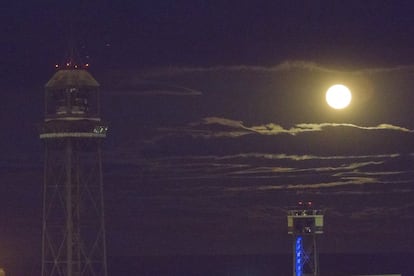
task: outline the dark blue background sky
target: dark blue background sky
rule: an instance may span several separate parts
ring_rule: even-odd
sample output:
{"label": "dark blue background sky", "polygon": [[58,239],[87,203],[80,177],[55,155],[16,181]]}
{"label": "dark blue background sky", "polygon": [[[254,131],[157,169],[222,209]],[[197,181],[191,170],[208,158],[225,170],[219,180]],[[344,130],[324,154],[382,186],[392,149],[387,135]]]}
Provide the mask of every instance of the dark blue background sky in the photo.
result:
{"label": "dark blue background sky", "polygon": [[[246,1],[126,1],[48,2],[21,1],[2,5],[0,21],[1,42],[0,87],[3,99],[0,105],[0,190],[4,197],[0,204],[2,221],[7,221],[0,228],[1,258],[40,254],[40,222],[43,148],[37,136],[36,124],[43,118],[43,86],[54,72],[54,64],[64,61],[72,32],[81,60],[91,63],[91,71],[102,86],[103,115],[110,123],[110,133],[105,146],[105,180],[109,255],[215,254],[288,252],[290,248],[284,209],[299,199],[312,199],[326,210],[326,231],[320,249],[327,252],[369,252],[412,251],[414,223],[413,208],[413,121],[414,27],[412,13],[414,9],[409,1]],[[324,101],[324,93],[329,86],[338,82],[348,85],[353,92],[353,102],[347,110],[335,111],[327,107]]]}

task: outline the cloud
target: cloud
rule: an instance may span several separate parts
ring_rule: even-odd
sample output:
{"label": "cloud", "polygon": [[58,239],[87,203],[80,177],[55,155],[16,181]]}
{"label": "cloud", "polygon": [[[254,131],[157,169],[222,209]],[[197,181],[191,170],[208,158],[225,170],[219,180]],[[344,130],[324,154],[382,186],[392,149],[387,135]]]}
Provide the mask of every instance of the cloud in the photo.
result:
{"label": "cloud", "polygon": [[246,128],[264,135],[275,135],[283,133],[294,135],[305,132],[310,132],[321,131],[325,128],[332,127],[345,127],[361,129],[366,130],[392,130],[412,133],[414,131],[406,128],[393,125],[389,124],[382,124],[375,126],[371,127],[359,126],[354,124],[344,123],[302,123],[296,124],[293,128],[285,129],[279,125],[271,123],[265,125],[259,126],[255,126],[248,128]]}
{"label": "cloud", "polygon": [[[341,176],[339,177],[346,176],[356,175],[373,176],[393,176],[400,175],[406,173],[405,171],[385,171],[367,172],[362,172],[358,170],[355,171],[345,172],[343,172],[334,174],[333,176]],[[383,163],[382,161],[381,163]]]}
{"label": "cloud", "polygon": [[158,95],[175,96],[199,96],[203,94],[201,91],[186,87],[182,86],[170,85],[163,84],[163,85],[157,84],[159,85],[145,85],[141,86],[137,85],[134,87],[126,89],[117,89],[109,91],[111,95],[119,95],[140,96],[154,96]]}
{"label": "cloud", "polygon": [[[300,158],[288,159],[284,156],[280,159],[265,159],[261,155],[237,155],[221,157],[213,156],[189,156],[156,158],[151,161],[152,174],[156,175],[160,179],[164,179],[169,181],[184,180],[218,179],[240,179],[244,181],[254,179],[256,184],[260,185],[260,181],[279,179],[285,183],[294,183],[308,179],[310,188],[315,185],[315,175],[321,181],[344,184],[349,185],[349,180],[362,179],[376,179],[377,183],[403,183],[403,182],[388,178],[398,175],[402,175],[404,171],[384,170],[383,166],[389,158],[393,158],[394,155],[376,155],[344,158],[346,157],[323,159],[326,157],[309,159]],[[399,180],[403,179],[399,176]]]}
{"label": "cloud", "polygon": [[[222,125],[233,128],[245,128],[242,121],[237,121],[229,119],[217,117],[207,117],[203,119],[205,125],[213,124],[217,124]],[[191,124],[194,125],[198,125],[196,124]]]}
{"label": "cloud", "polygon": [[290,134],[294,134],[307,131],[321,131],[324,129],[322,128],[331,127],[348,127],[366,130],[392,130],[412,133],[414,130],[411,130],[403,127],[397,126],[390,124],[380,124],[376,126],[371,127],[359,126],[354,124],[344,123],[321,123],[317,124],[307,123],[303,123],[299,124],[296,124],[297,128],[293,128]]}
{"label": "cloud", "polygon": [[148,77],[170,76],[197,73],[243,72],[271,73],[298,70],[326,73],[343,73],[356,75],[371,74],[377,74],[397,72],[408,71],[414,71],[414,65],[399,65],[391,67],[372,67],[355,70],[349,70],[337,69],[310,61],[304,60],[288,60],[273,66],[262,66],[240,65],[226,66],[224,65],[208,67],[179,67],[155,68],[142,72],[143,76]]}
{"label": "cloud", "polygon": [[401,155],[396,153],[394,154],[388,154],[368,155],[364,155],[332,156],[305,155],[279,154],[263,153],[246,153],[244,154],[232,155],[220,157],[217,158],[224,159],[238,158],[241,157],[247,158],[251,157],[267,159],[274,159],[279,160],[286,159],[294,161],[318,160],[333,160],[354,159],[367,159],[390,158],[395,158]]}
{"label": "cloud", "polygon": [[237,187],[229,187],[224,190],[231,192],[254,191],[260,191],[283,190],[303,190],[329,188],[334,188],[343,186],[358,185],[373,184],[378,183],[377,179],[368,177],[347,177],[339,181],[335,181],[318,183],[295,184],[277,185],[263,185],[259,186]]}
{"label": "cloud", "polygon": [[[272,123],[254,126],[247,126],[241,121],[218,117],[206,117],[201,122],[191,123],[186,127],[176,128],[158,128],[161,130],[183,135],[182,134],[190,135],[194,137],[214,138],[223,137],[232,137],[234,138],[250,134],[271,135],[278,135],[282,134],[297,135],[302,133],[323,131],[324,129],[342,127],[373,131],[378,130],[387,130],[413,133],[413,130],[403,127],[390,124],[381,124],[374,126],[362,126],[354,124],[344,123],[299,123],[290,128],[285,128],[280,125]],[[217,129],[211,128],[204,128],[207,126],[217,126]]]}
{"label": "cloud", "polygon": [[400,65],[389,67],[376,67],[366,68],[355,70],[343,70],[333,69],[323,65],[314,62],[301,60],[289,60],[291,61],[286,61],[278,65],[271,67],[275,71],[284,71],[297,69],[301,69],[311,71],[318,71],[328,73],[348,73],[357,75],[364,74],[386,73],[408,71],[414,71],[414,65]]}
{"label": "cloud", "polygon": [[333,188],[341,186],[360,185],[378,183],[377,178],[367,177],[346,177],[339,181],[326,182],[320,183],[298,184],[277,185],[275,186],[270,185],[268,186],[263,186],[256,188],[259,190],[297,190],[310,189]]}
{"label": "cloud", "polygon": [[[343,164],[338,166],[324,166],[303,168],[299,168],[276,166],[260,167],[248,168],[244,170],[240,170],[233,172],[228,173],[228,175],[244,175],[244,177],[249,177],[259,175],[255,177],[266,177],[264,178],[281,177],[286,173],[291,174],[295,174],[297,177],[299,174],[312,172],[317,173],[322,173],[339,171],[342,172],[347,171],[347,172],[351,171],[355,173],[352,175],[360,175],[361,173],[354,171],[367,166],[384,164],[382,161],[366,161],[368,162],[363,162],[347,164]],[[333,174],[333,176],[342,176],[340,172],[336,174]]]}
{"label": "cloud", "polygon": [[[183,156],[161,157],[156,160],[167,161],[171,163],[179,162],[183,160],[190,161],[192,165],[201,162],[217,162],[233,160],[237,162],[238,159],[241,162],[249,162],[250,158],[261,160],[268,162],[267,160],[281,160],[300,161],[323,160],[354,160],[367,159],[372,160],[376,159],[397,158],[402,155],[397,153],[387,154],[357,155],[349,155],[329,156],[313,155],[305,154],[301,155],[280,153],[276,154],[272,153],[248,152],[249,153],[244,153],[228,155],[203,155]],[[123,155],[122,158],[126,158]]]}

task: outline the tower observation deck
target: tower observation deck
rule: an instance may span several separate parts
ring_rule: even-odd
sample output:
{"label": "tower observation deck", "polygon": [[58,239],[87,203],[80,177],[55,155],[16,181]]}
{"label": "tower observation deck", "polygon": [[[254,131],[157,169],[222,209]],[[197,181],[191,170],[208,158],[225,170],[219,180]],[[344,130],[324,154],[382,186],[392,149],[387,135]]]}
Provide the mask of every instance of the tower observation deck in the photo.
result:
{"label": "tower observation deck", "polygon": [[101,144],[107,133],[108,127],[100,118],[100,100],[99,85],[89,72],[83,69],[59,69],[45,85],[45,102],[44,119],[40,131],[40,139],[44,142],[45,148],[43,200],[42,246],[42,276],[107,276],[102,175]]}

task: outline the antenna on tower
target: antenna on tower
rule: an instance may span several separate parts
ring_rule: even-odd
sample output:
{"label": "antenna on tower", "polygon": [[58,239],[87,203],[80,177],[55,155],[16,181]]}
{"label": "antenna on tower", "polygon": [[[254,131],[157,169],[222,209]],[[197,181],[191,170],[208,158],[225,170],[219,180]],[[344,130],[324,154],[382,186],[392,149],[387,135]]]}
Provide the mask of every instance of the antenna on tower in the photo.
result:
{"label": "antenna on tower", "polygon": [[79,52],[77,48],[75,35],[72,22],[70,22],[69,32],[68,36],[67,45],[67,50],[65,55],[64,60],[61,64],[56,63],[55,66],[56,69],[77,70],[75,69],[85,69],[89,68],[89,63],[83,61]]}

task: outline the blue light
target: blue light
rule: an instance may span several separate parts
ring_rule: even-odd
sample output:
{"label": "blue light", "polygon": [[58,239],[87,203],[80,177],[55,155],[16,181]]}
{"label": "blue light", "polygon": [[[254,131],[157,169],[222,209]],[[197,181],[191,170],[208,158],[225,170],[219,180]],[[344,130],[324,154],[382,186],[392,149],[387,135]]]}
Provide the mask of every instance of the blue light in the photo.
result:
{"label": "blue light", "polygon": [[296,256],[295,261],[295,265],[296,271],[295,276],[302,276],[302,268],[303,264],[302,260],[303,248],[303,241],[301,236],[297,236],[296,238],[295,255]]}

